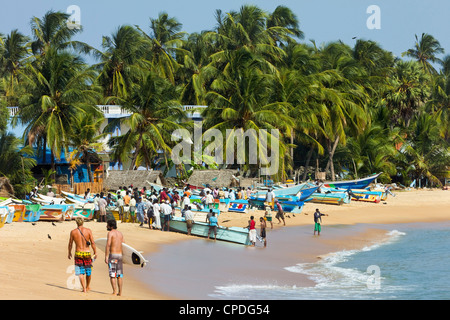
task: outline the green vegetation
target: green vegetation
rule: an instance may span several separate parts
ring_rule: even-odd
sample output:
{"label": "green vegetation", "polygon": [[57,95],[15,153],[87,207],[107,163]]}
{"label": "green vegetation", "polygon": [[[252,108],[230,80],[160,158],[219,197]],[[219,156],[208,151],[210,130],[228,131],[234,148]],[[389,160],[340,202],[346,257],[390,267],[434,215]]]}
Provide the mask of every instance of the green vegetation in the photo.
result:
{"label": "green vegetation", "polygon": [[[153,167],[159,150],[165,150],[163,164],[171,164],[170,152],[175,143],[169,136],[175,129],[184,127],[192,131],[193,125],[187,119],[181,105],[207,105],[202,112],[204,130],[217,129],[223,132],[227,129],[278,129],[280,133],[280,169],[274,180],[290,179],[298,168],[312,166],[328,173],[327,179],[335,180],[336,175],[355,178],[383,171],[382,182],[394,180],[406,184],[416,178],[427,178],[430,184],[440,185],[439,174],[449,170],[450,156],[449,108],[450,102],[450,56],[439,57],[445,53],[438,40],[428,34],[416,35],[412,48],[406,49],[402,58],[397,58],[374,41],[358,39],[353,47],[340,41],[320,45],[303,39],[304,35],[297,17],[288,7],[280,6],[273,12],[266,12],[254,5],[244,5],[238,11],[224,12],[216,10],[216,27],[190,34],[183,32],[181,22],[165,13],[150,19],[149,26],[120,25],[113,34],[104,36],[102,48],[98,49],[72,39],[83,29],[69,29],[66,24],[68,14],[50,11],[42,18],[32,17],[30,38],[16,29],[5,35],[0,34],[0,114],[7,114],[6,106],[18,106],[18,111],[12,122],[26,125],[24,136],[14,139],[5,132],[6,123],[0,123],[2,148],[1,172],[19,185],[22,171],[25,192],[30,178],[31,162],[25,161],[24,165],[6,166],[14,158],[26,159],[30,152],[29,147],[21,148],[16,139],[23,139],[26,146],[37,146],[38,157],[45,157],[44,146],[52,151],[52,161],[72,146],[80,162],[89,163],[95,159],[103,133],[98,131],[103,114],[94,106],[101,104],[119,104],[132,115],[123,120],[131,130],[109,140],[113,158],[134,168],[140,166]],[[257,177],[259,164],[246,164],[240,167]],[[86,64],[86,54],[97,59],[93,65]]]}

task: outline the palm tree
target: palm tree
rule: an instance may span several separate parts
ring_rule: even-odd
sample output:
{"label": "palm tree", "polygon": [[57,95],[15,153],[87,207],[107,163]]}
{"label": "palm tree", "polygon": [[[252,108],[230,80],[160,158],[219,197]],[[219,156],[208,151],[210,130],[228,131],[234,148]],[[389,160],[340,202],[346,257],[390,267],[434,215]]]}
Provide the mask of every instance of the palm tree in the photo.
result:
{"label": "palm tree", "polygon": [[5,95],[8,106],[16,106],[18,98],[19,75],[20,69],[24,66],[26,59],[30,56],[29,47],[29,38],[21,33],[16,28],[4,38],[0,37],[0,78],[2,78]]}
{"label": "palm tree", "polygon": [[8,177],[15,190],[16,196],[22,196],[31,191],[34,185],[35,180],[32,174],[31,169],[36,165],[36,161],[33,157],[34,153],[33,149],[29,146],[23,147],[23,141],[10,133],[4,133],[0,135],[0,167],[1,169],[0,174],[4,176]]}
{"label": "palm tree", "polygon": [[[133,86],[141,80],[144,76],[144,71],[148,69],[149,63],[143,57],[147,49],[147,45],[138,30],[128,25],[124,25],[119,27],[111,37],[104,36],[102,46],[105,51],[100,55],[101,62],[96,66],[100,71],[98,82],[103,89],[104,96],[108,98],[113,98],[126,99]],[[114,99],[110,100],[114,103]]]}
{"label": "palm tree", "polygon": [[383,172],[381,179],[391,180],[388,178],[396,174],[395,158],[398,152],[396,148],[396,142],[400,141],[399,133],[399,129],[395,128],[392,132],[389,127],[384,127],[373,123],[358,135],[349,137],[345,146],[339,146],[336,151],[336,159],[341,165],[349,168],[353,168],[353,174],[350,174],[356,179],[362,176],[366,176],[376,172]]}
{"label": "palm tree", "polygon": [[148,42],[149,46],[149,51],[146,57],[150,63],[150,70],[164,78],[166,78],[174,84],[175,84],[175,74],[179,66],[175,58],[177,52],[184,51],[182,48],[185,38],[186,33],[181,31],[182,27],[182,24],[178,22],[176,18],[170,18],[167,13],[163,12],[155,19],[150,19],[151,24],[150,26],[151,32],[150,36],[139,27],[137,27]]}
{"label": "palm tree", "polygon": [[322,143],[328,152],[328,161],[325,171],[331,170],[331,178],[334,182],[335,176],[333,157],[339,143],[345,145],[348,131],[356,135],[364,129],[368,121],[368,114],[366,110],[366,104],[368,97],[364,87],[358,83],[363,75],[361,68],[352,57],[352,53],[350,48],[342,43],[331,43],[316,51],[321,63],[320,71],[317,83],[318,90],[313,90],[314,96],[310,98],[325,108],[327,112],[322,112],[318,122],[321,128],[321,135]]}
{"label": "palm tree", "polygon": [[431,35],[424,33],[423,32],[419,41],[417,34],[415,36],[416,42],[414,48],[408,50],[402,54],[416,59],[422,66],[424,70],[428,73],[435,74],[437,73],[436,69],[433,67],[431,63],[437,63],[443,61],[436,56],[445,52],[438,41]]}
{"label": "palm tree", "polygon": [[33,53],[36,57],[41,56],[45,56],[48,51],[52,48],[58,50],[64,50],[68,48],[75,49],[77,52],[99,54],[97,50],[85,43],[78,41],[72,40],[73,36],[74,36],[82,31],[82,27],[78,28],[68,28],[67,21],[70,16],[69,14],[61,12],[57,12],[50,10],[41,18],[33,17],[31,20],[31,29],[34,39],[31,44],[31,48]]}
{"label": "palm tree", "polygon": [[72,125],[72,131],[70,137],[70,144],[74,149],[70,156],[73,163],[75,159],[79,159],[81,163],[85,163],[86,165],[90,182],[94,182],[91,164],[94,163],[99,163],[101,160],[97,152],[103,151],[103,144],[102,140],[106,137],[107,133],[100,133],[100,128],[103,122],[103,118],[96,118],[92,115],[87,115],[75,120]]}
{"label": "palm tree", "polygon": [[429,83],[430,76],[426,73],[425,73],[419,62],[413,61],[398,61],[395,68],[395,72],[390,79],[390,87],[385,96],[386,102],[391,115],[391,125],[401,125],[407,128],[410,124],[413,116],[417,114],[424,105],[430,94]]}
{"label": "palm tree", "polygon": [[427,178],[432,184],[440,186],[441,184],[437,176],[437,173],[445,171],[450,159],[450,154],[448,144],[440,138],[439,128],[435,120],[430,114],[422,113],[412,125],[409,136],[401,150],[402,155],[400,164],[404,170],[407,170],[413,174],[413,178]]}
{"label": "palm tree", "polygon": [[[241,129],[245,131],[251,129],[257,134],[263,129],[279,129],[280,133],[279,145],[281,150],[272,150],[279,154],[279,163],[283,166],[278,177],[285,179],[289,161],[285,161],[286,153],[286,146],[283,138],[290,133],[294,123],[288,114],[289,104],[271,99],[275,87],[274,77],[268,74],[261,73],[261,68],[265,63],[254,57],[249,51],[243,49],[228,52],[227,60],[229,64],[222,74],[212,82],[211,89],[206,96],[208,106],[202,114],[205,119],[205,128],[217,129],[225,133],[226,129]],[[249,154],[247,149],[245,157],[247,165],[243,166],[244,171],[252,167],[248,165]],[[255,136],[259,147],[261,147],[259,138]],[[275,137],[270,136],[269,140]]]}
{"label": "palm tree", "polygon": [[180,92],[179,88],[175,87],[170,81],[150,72],[142,84],[133,88],[134,90],[129,96],[127,100],[122,101],[123,108],[130,112],[131,116],[119,120],[130,128],[126,133],[118,137],[111,138],[109,144],[113,149],[113,158],[122,163],[126,163],[129,159],[129,155],[132,155],[130,166],[130,170],[134,169],[142,165],[149,167],[154,167],[153,162],[159,151],[163,152],[165,157],[166,165],[168,165],[167,154],[170,154],[171,150],[170,144],[172,131],[181,127],[180,122],[183,120],[184,114],[179,102]]}
{"label": "palm tree", "polygon": [[26,126],[24,134],[25,140],[31,145],[36,143],[44,149],[43,158],[45,163],[45,151],[48,146],[52,153],[52,166],[54,170],[54,157],[59,158],[62,151],[66,150],[69,141],[72,125],[78,117],[88,114],[93,114],[101,119],[102,115],[95,105],[100,96],[93,84],[96,76],[94,70],[87,67],[81,58],[73,54],[51,48],[46,52],[45,57],[38,68],[32,63],[27,64],[21,75],[23,80],[24,92],[20,99],[18,112],[13,120],[13,125],[20,121]]}
{"label": "palm tree", "polygon": [[[304,39],[304,32],[300,30],[299,26],[299,22],[297,17],[292,11],[292,10],[285,6],[279,5],[272,13],[268,15],[266,23],[267,28],[273,36],[274,40],[280,43],[291,43],[296,41],[291,37],[295,37],[299,39]],[[281,32],[277,31],[280,30]]]}
{"label": "palm tree", "polygon": [[208,77],[208,71],[207,66],[210,61],[210,56],[215,50],[214,46],[207,38],[207,31],[200,33],[191,33],[188,37],[187,41],[183,44],[183,51],[177,52],[177,60],[180,67],[178,70],[177,77],[180,83],[184,86],[181,101],[187,105],[203,105],[208,84],[206,80]]}

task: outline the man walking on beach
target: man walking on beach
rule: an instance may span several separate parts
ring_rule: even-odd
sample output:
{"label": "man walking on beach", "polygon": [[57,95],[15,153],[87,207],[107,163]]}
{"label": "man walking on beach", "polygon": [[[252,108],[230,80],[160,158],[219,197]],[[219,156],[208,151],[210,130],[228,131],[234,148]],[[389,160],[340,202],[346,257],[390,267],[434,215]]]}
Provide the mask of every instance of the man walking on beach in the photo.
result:
{"label": "man walking on beach", "polygon": [[317,230],[318,234],[319,235],[320,235],[321,229],[322,216],[328,216],[328,214],[323,214],[318,210],[320,209],[316,209],[315,213],[314,214],[314,219],[315,225],[314,230],[314,234],[315,236]]}
{"label": "man walking on beach", "polygon": [[117,225],[115,220],[107,220],[107,229],[108,231],[107,242],[105,250],[105,263],[108,265],[110,281],[113,291],[113,295],[121,296],[122,292],[123,282],[123,270],[122,247],[122,243],[125,241],[121,232],[117,230]]}
{"label": "man walking on beach", "polygon": [[90,247],[91,245],[94,252],[94,260],[97,258],[96,247],[91,230],[87,228],[83,227],[83,218],[79,217],[75,219],[77,224],[77,228],[71,231],[69,240],[68,249],[68,257],[70,261],[72,254],[72,247],[75,242],[75,254],[74,258],[75,268],[75,275],[78,275],[81,283],[83,292],[85,293],[89,291],[90,287],[92,263],[93,261],[91,257]]}
{"label": "man walking on beach", "polygon": [[281,205],[277,199],[275,202],[275,204],[277,211],[276,217],[280,224],[281,223],[281,219],[282,220],[285,227],[285,223],[284,212]]}
{"label": "man walking on beach", "polygon": [[264,247],[268,246],[267,245],[266,236],[266,222],[264,218],[265,217],[260,217],[260,237],[264,242]]}

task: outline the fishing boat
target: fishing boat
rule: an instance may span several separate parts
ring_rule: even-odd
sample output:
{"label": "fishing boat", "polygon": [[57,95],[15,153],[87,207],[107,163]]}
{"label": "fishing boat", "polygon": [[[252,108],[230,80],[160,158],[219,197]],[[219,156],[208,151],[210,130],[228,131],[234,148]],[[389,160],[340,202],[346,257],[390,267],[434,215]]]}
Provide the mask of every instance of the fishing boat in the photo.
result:
{"label": "fishing boat", "polygon": [[85,220],[92,220],[94,216],[95,204],[91,203],[87,203],[83,205],[75,205],[74,208],[73,219],[78,218],[76,217],[81,217]]}
{"label": "fishing boat", "polygon": [[[298,201],[304,201],[308,199],[320,186],[312,185],[308,183],[304,183],[290,187],[283,187],[271,189],[277,199],[277,197],[296,196],[298,199]],[[251,198],[256,200],[260,199],[264,200],[268,191],[258,191],[253,194]]]}
{"label": "fishing boat", "polygon": [[67,200],[71,200],[72,199],[78,201],[76,202],[81,202],[85,203],[89,202],[93,202],[95,200],[91,197],[90,197],[87,199],[84,198],[84,196],[79,195],[72,193],[67,192],[65,191],[61,191],[61,194],[64,195]]}
{"label": "fishing boat", "polygon": [[5,225],[7,217],[7,214],[0,214],[0,228],[1,228]]}
{"label": "fishing boat", "polygon": [[41,207],[41,213],[39,221],[64,221],[65,219],[65,213],[64,209],[68,209],[60,205],[45,205]]}
{"label": "fishing boat", "polygon": [[310,202],[314,203],[329,204],[338,205],[347,204],[351,202],[351,198],[347,192],[331,192],[327,193],[325,192],[323,193],[314,193],[310,198]]}
{"label": "fishing boat", "polygon": [[28,204],[26,205],[25,206],[25,213],[23,221],[28,222],[35,222],[39,220],[41,211],[40,212],[41,206],[40,204]]}
{"label": "fishing boat", "polygon": [[0,206],[6,206],[13,203],[13,202],[12,198],[7,198],[9,199],[5,199],[0,202]]}
{"label": "fishing boat", "polygon": [[[216,239],[218,240],[241,244],[245,245],[249,245],[250,243],[248,235],[250,231],[246,228],[236,227],[226,227],[218,226],[217,229],[217,234]],[[199,222],[195,222],[191,230],[191,235],[202,237],[208,237],[209,227],[208,223]],[[187,234],[187,228],[185,219],[180,217],[174,217],[170,222],[170,229],[173,231],[179,232]],[[215,236],[211,233],[211,237]]]}
{"label": "fishing boat", "polygon": [[40,194],[36,194],[39,196],[32,199],[34,200],[34,201],[42,203],[51,204],[62,204],[66,203],[67,199],[65,198],[53,197],[47,196]]}
{"label": "fishing boat", "polygon": [[7,222],[8,218],[10,215],[10,208],[7,206],[0,206],[0,228],[2,228]]}
{"label": "fishing boat", "polygon": [[326,182],[322,185],[325,187],[341,189],[349,190],[350,189],[363,189],[365,188],[382,174],[383,173],[379,173],[365,178],[353,180],[336,181],[330,182]]}
{"label": "fishing boat", "polygon": [[298,214],[302,212],[304,205],[304,201],[281,201],[280,203],[283,210],[286,213]]}
{"label": "fishing boat", "polygon": [[241,199],[237,199],[235,200],[231,200],[229,201],[228,212],[237,212],[244,213],[248,211],[249,205],[249,201],[247,200]]}
{"label": "fishing boat", "polygon": [[11,204],[13,205],[9,205],[9,207],[14,209],[14,212],[12,221],[15,222],[23,222],[26,210],[26,206],[22,204]]}
{"label": "fishing boat", "polygon": [[350,194],[352,200],[359,201],[369,202],[378,203],[387,199],[387,193],[382,191],[378,191],[360,190],[351,190]]}

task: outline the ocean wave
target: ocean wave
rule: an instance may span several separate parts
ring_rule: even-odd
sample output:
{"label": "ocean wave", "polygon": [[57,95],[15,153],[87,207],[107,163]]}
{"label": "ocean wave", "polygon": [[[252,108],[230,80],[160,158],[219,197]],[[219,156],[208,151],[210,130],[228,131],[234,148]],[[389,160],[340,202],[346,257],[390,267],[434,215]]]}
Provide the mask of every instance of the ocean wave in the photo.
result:
{"label": "ocean wave", "polygon": [[402,290],[409,290],[406,288],[399,288],[391,286],[376,286],[376,281],[384,281],[383,277],[374,278],[374,273],[361,271],[355,268],[340,267],[339,264],[349,261],[353,256],[361,252],[367,252],[388,244],[393,243],[406,234],[397,230],[388,231],[386,239],[357,250],[344,250],[328,254],[322,257],[319,261],[311,263],[302,263],[292,266],[286,267],[283,269],[293,273],[299,273],[308,276],[308,278],[314,281],[315,286],[309,287],[301,287],[285,285],[277,285],[276,283],[256,284],[232,284],[221,286],[216,286],[214,292],[208,296],[219,299],[236,299],[240,300],[251,299],[276,299],[295,299],[299,300],[304,299],[312,300],[317,299],[332,299],[337,300],[346,299],[376,299],[395,298],[397,293]]}
{"label": "ocean wave", "polygon": [[[376,274],[377,266],[368,266],[367,271],[364,272],[355,268],[341,267],[338,265],[348,261],[355,255],[362,252],[367,252],[392,243],[396,241],[406,234],[397,230],[393,230],[387,233],[387,237],[383,240],[360,249],[352,250],[344,250],[328,254],[322,257],[319,261],[311,263],[301,263],[294,266],[286,267],[284,269],[291,272],[307,275],[309,279],[313,280],[316,284],[315,288],[320,290],[320,298],[328,295],[339,294],[339,299],[348,299],[357,297],[362,298],[369,296],[375,297],[382,287],[376,284],[384,280],[380,274],[376,279]],[[389,288],[383,286],[384,295],[387,290],[398,290],[398,288]]]}

